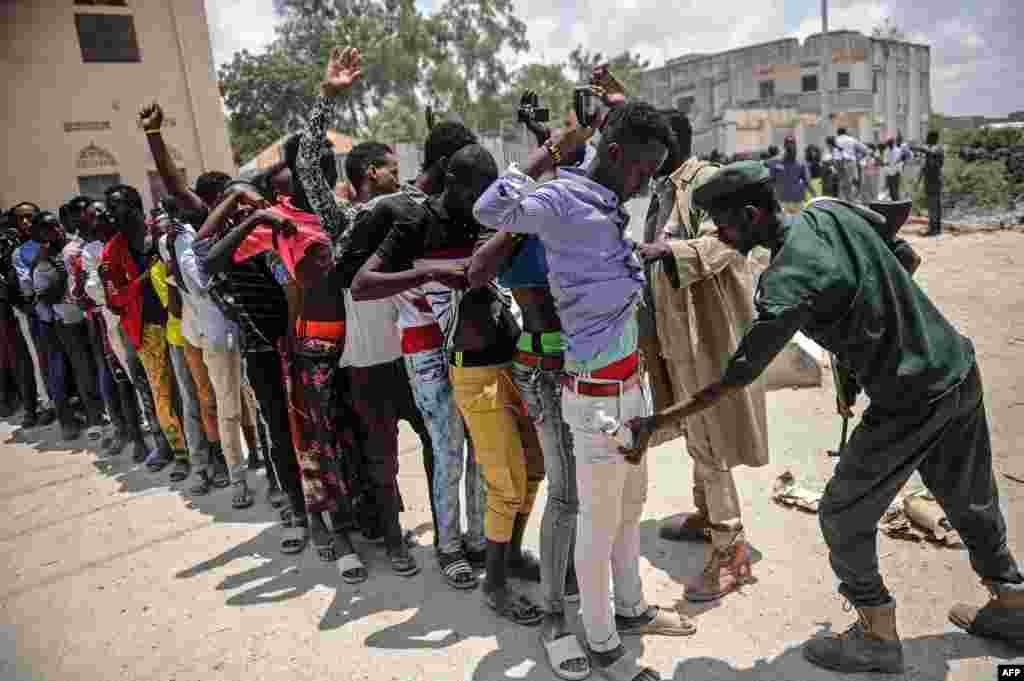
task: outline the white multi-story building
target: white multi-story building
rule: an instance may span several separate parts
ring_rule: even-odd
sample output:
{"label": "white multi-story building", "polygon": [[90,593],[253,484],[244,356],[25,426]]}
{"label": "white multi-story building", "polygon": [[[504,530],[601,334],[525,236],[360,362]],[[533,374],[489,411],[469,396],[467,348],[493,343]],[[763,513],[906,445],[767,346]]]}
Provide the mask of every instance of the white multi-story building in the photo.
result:
{"label": "white multi-story building", "polygon": [[[644,72],[641,97],[661,108],[677,108],[689,114],[694,130],[694,153],[707,154],[716,149],[724,154],[758,151],[781,143],[788,133],[796,136],[799,147],[809,143],[821,144],[825,135],[843,126],[866,142],[882,141],[901,132],[906,140],[924,140],[931,110],[929,46],[896,40],[874,38],[855,31],[830,31],[827,36],[828,84],[820,83],[823,34],[810,35],[802,44],[794,37],[713,54],[692,54],[669,60],[664,66]],[[829,121],[821,121],[822,97],[829,96]]]}

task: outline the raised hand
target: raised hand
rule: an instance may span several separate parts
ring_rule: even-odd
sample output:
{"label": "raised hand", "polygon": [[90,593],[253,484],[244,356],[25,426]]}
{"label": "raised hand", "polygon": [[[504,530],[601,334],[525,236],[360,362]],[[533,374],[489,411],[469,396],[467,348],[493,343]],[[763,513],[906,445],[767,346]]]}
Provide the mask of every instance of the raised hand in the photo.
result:
{"label": "raised hand", "polygon": [[140,109],[139,116],[139,120],[144,130],[160,130],[164,119],[164,114],[159,104],[154,102]]}
{"label": "raised hand", "polygon": [[361,55],[358,49],[353,47],[342,48],[336,47],[332,52],[331,57],[326,68],[325,77],[321,85],[321,89],[324,94],[330,96],[336,96],[348,90],[361,75],[362,71]]}

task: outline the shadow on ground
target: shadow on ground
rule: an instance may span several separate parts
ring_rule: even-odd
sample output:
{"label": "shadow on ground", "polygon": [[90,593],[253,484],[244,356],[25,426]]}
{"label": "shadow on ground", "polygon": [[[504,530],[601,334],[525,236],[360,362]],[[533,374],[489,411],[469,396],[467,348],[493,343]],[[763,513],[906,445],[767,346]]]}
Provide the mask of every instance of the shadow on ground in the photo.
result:
{"label": "shadow on ground", "polygon": [[[903,640],[906,670],[903,675],[857,674],[837,674],[814,666],[803,657],[803,644],[788,647],[777,657],[757,660],[750,668],[736,668],[726,661],[712,657],[698,657],[686,659],[676,665],[671,681],[818,681],[836,679],[848,681],[877,681],[882,678],[902,679],[906,681],[941,681],[947,678],[952,667],[966,660],[989,657],[1006,660],[1022,653],[1004,644],[977,638],[961,632],[944,633]],[[826,622],[819,636],[825,635],[830,626]],[[995,668],[988,678],[995,678]]]}

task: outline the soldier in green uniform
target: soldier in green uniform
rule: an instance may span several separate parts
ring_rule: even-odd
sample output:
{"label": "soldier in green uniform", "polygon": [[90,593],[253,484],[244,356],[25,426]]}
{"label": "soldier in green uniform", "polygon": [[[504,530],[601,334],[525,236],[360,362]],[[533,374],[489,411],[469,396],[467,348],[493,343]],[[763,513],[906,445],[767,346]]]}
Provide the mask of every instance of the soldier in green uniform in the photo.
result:
{"label": "soldier in green uniform", "polygon": [[751,160],[727,166],[694,193],[694,203],[710,211],[720,239],[744,254],[757,245],[771,249],[772,261],[761,277],[755,299],[757,318],[729,363],[722,379],[681,403],[658,414],[631,422],[633,446],[621,451],[631,460],[640,460],[655,429],[704,410],[753,382],[798,329],[816,341],[848,368],[871,401],[842,454],[820,504],[819,519],[832,566],[841,583],[839,591],[858,610],[859,620],[842,635],[808,641],[804,654],[814,664],[845,672],[875,671],[896,672],[903,670],[903,653],[896,627],[894,601],[884,585],[878,566],[876,534],[881,515],[916,469],[968,547],[971,564],[993,596],[984,607],[957,605],[949,613],[951,621],[972,634],[1024,643],[1024,579],[1008,548],[1006,524],[998,503],[981,378],[971,340],[960,334],[916,284],[869,221],[878,214],[838,202],[820,202],[793,216],[782,215],[765,165]]}

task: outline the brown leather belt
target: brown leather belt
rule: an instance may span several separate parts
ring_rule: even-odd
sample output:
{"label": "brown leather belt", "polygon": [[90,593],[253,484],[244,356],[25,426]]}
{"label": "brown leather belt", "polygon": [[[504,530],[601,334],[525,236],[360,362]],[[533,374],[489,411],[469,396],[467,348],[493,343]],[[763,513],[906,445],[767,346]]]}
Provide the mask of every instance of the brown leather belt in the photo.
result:
{"label": "brown leather belt", "polygon": [[600,379],[595,379],[580,377],[570,374],[563,377],[563,386],[581,396],[596,397],[616,397],[640,384],[642,377],[642,372],[637,370],[634,374],[621,381],[616,380],[609,382],[607,378],[602,382],[593,382]]}
{"label": "brown leather belt", "polygon": [[564,366],[564,356],[560,354],[558,355],[548,355],[529,353],[523,351],[517,350],[514,356],[514,361],[526,366],[552,371],[562,370]]}

